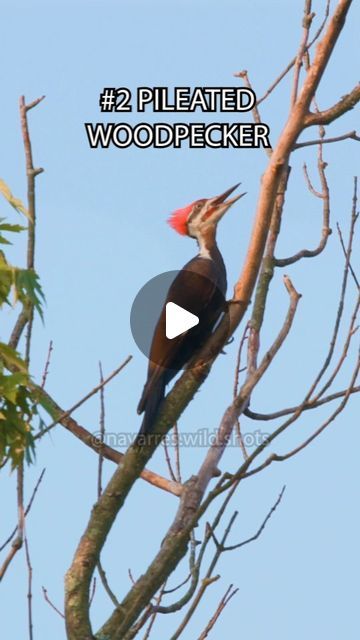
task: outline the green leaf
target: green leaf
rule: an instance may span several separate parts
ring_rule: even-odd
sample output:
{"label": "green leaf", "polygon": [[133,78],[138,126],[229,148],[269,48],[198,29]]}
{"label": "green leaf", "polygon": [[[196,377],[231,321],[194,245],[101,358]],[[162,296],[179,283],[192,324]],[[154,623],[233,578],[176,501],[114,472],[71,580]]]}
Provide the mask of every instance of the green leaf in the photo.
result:
{"label": "green leaf", "polygon": [[28,227],[25,227],[21,225],[16,224],[4,223],[2,222],[6,219],[4,218],[0,218],[0,231],[5,231],[18,233],[24,230]]}
{"label": "green leaf", "polygon": [[6,183],[0,178],[0,191],[14,209],[23,214],[29,219],[29,214],[27,210],[20,199],[14,197]]}
{"label": "green leaf", "polygon": [[41,318],[43,319],[42,303],[45,299],[45,297],[41,287],[39,278],[34,270],[20,269],[16,271],[15,278],[15,287],[18,298],[24,303],[27,299],[36,308]]}
{"label": "green leaf", "polygon": [[16,225],[8,223],[4,223],[5,218],[0,218],[0,244],[4,244],[11,245],[12,243],[1,235],[4,232],[13,232],[18,233],[27,228],[20,225]]}
{"label": "green leaf", "polygon": [[26,364],[20,357],[16,351],[7,345],[0,342],[0,357],[3,362],[8,369],[15,366],[17,368],[23,373],[27,373],[27,368]]}
{"label": "green leaf", "polygon": [[6,263],[3,258],[1,250],[0,252],[0,304],[3,304],[4,302],[8,302],[8,298],[13,280],[13,274],[11,268]]}

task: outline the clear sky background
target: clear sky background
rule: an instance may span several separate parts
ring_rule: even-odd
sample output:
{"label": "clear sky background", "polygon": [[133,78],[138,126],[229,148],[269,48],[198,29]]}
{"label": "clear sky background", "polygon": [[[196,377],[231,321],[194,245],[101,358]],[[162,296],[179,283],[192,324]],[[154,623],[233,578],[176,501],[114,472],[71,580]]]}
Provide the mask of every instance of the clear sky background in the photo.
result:
{"label": "clear sky background", "polygon": [[[136,408],[148,365],[132,339],[129,324],[131,304],[140,286],[159,272],[180,268],[196,251],[193,241],[176,235],[165,222],[171,211],[201,197],[214,196],[240,180],[247,194],[227,215],[219,231],[219,242],[228,270],[229,292],[238,275],[250,233],[261,175],[267,162],[263,150],[89,149],[83,123],[120,119],[99,114],[98,93],[106,86],[240,86],[232,73],[246,68],[259,96],[295,54],[301,33],[303,1],[160,1],[74,2],[7,2],[2,10],[1,174],[17,197],[26,198],[23,152],[18,113],[18,97],[24,93],[28,102],[45,93],[47,99],[29,115],[35,165],[46,169],[37,180],[38,225],[37,266],[46,296],[45,326],[37,321],[32,356],[32,373],[40,381],[50,338],[54,344],[47,389],[64,409],[69,407],[97,384],[99,359],[107,375],[130,353],[135,358],[106,391],[106,427],[109,432],[136,431],[141,423]],[[223,555],[217,569],[222,577],[208,589],[207,596],[182,637],[191,640],[199,635],[230,583],[240,588],[209,637],[218,640],[238,635],[253,640],[275,637],[279,640],[325,637],[329,640],[358,638],[359,514],[359,400],[354,396],[350,406],[324,434],[296,458],[272,466],[240,487],[224,520],[223,527],[235,508],[240,512],[229,543],[234,544],[255,532],[285,483],[287,487],[283,501],[259,541],[243,549]],[[63,606],[63,579],[96,496],[96,455],[58,425],[38,446],[35,465],[28,469],[26,484],[27,499],[44,465],[47,471],[27,523],[33,573],[34,639],[64,639],[63,622],[42,598],[42,584],[60,610]],[[326,356],[336,311],[344,261],[336,232],[332,233],[326,254],[286,269],[303,296],[293,328],[285,346],[253,395],[252,409],[267,412],[300,402]],[[144,572],[174,516],[178,500],[138,480],[110,535],[102,557],[112,587],[120,600],[130,587],[128,567],[135,577]],[[305,159],[317,186],[315,148],[292,156],[293,172],[277,255],[282,257],[317,244],[321,228],[321,203],[308,194],[301,167]],[[180,430],[215,429],[231,397],[239,330],[225,354],[219,357],[210,376],[180,420]],[[321,109],[332,105],[358,81],[359,2],[355,1],[317,97]],[[359,147],[351,140],[324,149],[331,192],[332,227],[337,221],[348,230],[353,175],[359,171]],[[24,553],[16,557],[1,587],[0,612],[2,635],[8,639],[27,638],[26,602],[27,580]],[[262,340],[262,350],[267,348],[280,328],[288,302],[280,270],[274,277]],[[289,84],[287,80],[261,108],[262,120],[270,125],[272,142],[276,140],[289,108]],[[5,469],[1,475],[1,542],[16,523],[16,481]],[[309,414],[270,450],[285,453],[312,432],[334,407]],[[112,607],[98,582],[91,614],[95,631],[108,616]],[[90,432],[98,429],[99,400],[94,397],[74,415]],[[206,451],[199,447],[182,450],[182,472],[185,479],[197,470]],[[182,618],[183,612],[157,621],[152,638],[168,639]],[[328,136],[355,129],[360,117],[357,109],[329,127]],[[236,470],[242,458],[239,449],[231,448],[221,462],[221,470]],[[239,120],[234,114],[195,114],[188,121]],[[356,355],[353,351],[334,389],[346,387]],[[162,450],[153,457],[150,467],[166,474]],[[187,567],[184,563],[169,581],[171,587],[186,577]],[[149,114],[146,120],[172,122],[185,117]],[[314,2],[315,26],[322,20],[325,1]],[[245,434],[265,426],[242,421]],[[4,202],[0,202],[1,214],[17,219]],[[10,253],[14,262],[23,260],[20,246]],[[125,120],[134,123],[145,118],[134,113]],[[105,464],[105,478],[115,469],[111,462]],[[318,136],[309,130],[306,140]],[[13,321],[6,310],[6,325]],[[352,281],[348,293],[355,295]],[[203,523],[196,533],[201,539]]]}

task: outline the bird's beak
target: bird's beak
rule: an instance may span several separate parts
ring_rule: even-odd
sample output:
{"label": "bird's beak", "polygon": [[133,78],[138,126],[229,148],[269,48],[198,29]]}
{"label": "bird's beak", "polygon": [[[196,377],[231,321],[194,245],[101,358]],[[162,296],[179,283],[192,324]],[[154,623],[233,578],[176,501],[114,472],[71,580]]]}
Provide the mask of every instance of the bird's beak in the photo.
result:
{"label": "bird's beak", "polygon": [[211,212],[210,216],[211,220],[217,223],[234,203],[244,196],[245,192],[235,196],[227,200],[228,196],[232,194],[237,187],[239,187],[241,183],[239,183],[234,186],[230,188],[220,195],[210,199],[209,202],[209,208]]}

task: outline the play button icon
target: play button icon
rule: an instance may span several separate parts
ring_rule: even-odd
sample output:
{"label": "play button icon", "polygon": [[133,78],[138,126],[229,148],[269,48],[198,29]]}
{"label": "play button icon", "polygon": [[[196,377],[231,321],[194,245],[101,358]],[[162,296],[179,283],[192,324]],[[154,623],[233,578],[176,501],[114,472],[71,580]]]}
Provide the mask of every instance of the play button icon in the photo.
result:
{"label": "play button icon", "polygon": [[166,337],[171,340],[184,333],[199,323],[199,317],[173,302],[168,302],[166,305]]}
{"label": "play button icon", "polygon": [[[178,370],[189,365],[187,354],[193,351],[188,346],[187,337],[191,338],[200,348],[202,336],[205,340],[207,336],[206,326],[208,309],[205,298],[202,303],[198,291],[210,291],[217,296],[217,306],[223,310],[219,315],[228,319],[227,307],[222,293],[213,282],[201,274],[187,271],[185,285],[174,290],[172,286],[180,271],[168,271],[154,277],[144,284],[135,297],[131,310],[130,319],[131,332],[137,346],[144,355],[154,363],[163,366],[162,353],[176,352],[178,356],[174,369]],[[153,337],[156,330],[158,350],[153,348]]]}

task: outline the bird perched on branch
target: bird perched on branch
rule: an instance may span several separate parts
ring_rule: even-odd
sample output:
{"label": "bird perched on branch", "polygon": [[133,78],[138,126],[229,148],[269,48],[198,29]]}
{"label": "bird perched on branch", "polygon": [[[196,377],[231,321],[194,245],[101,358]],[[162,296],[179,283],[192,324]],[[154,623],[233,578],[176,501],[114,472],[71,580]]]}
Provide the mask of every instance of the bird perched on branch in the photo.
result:
{"label": "bird perched on branch", "polygon": [[[227,199],[240,184],[237,184],[220,195],[212,198],[198,200],[189,205],[174,212],[169,219],[170,226],[180,234],[193,238],[198,242],[199,254],[188,262],[177,275],[171,285],[154,332],[149,357],[149,362],[147,380],[138,407],[138,414],[145,412],[139,435],[151,433],[168,383],[191,359],[195,352],[201,347],[212,332],[221,315],[225,311],[224,304],[227,285],[225,264],[216,242],[216,231],[218,223],[226,212],[243,194]],[[199,317],[198,325],[172,339],[166,338],[166,305],[170,301]]]}

